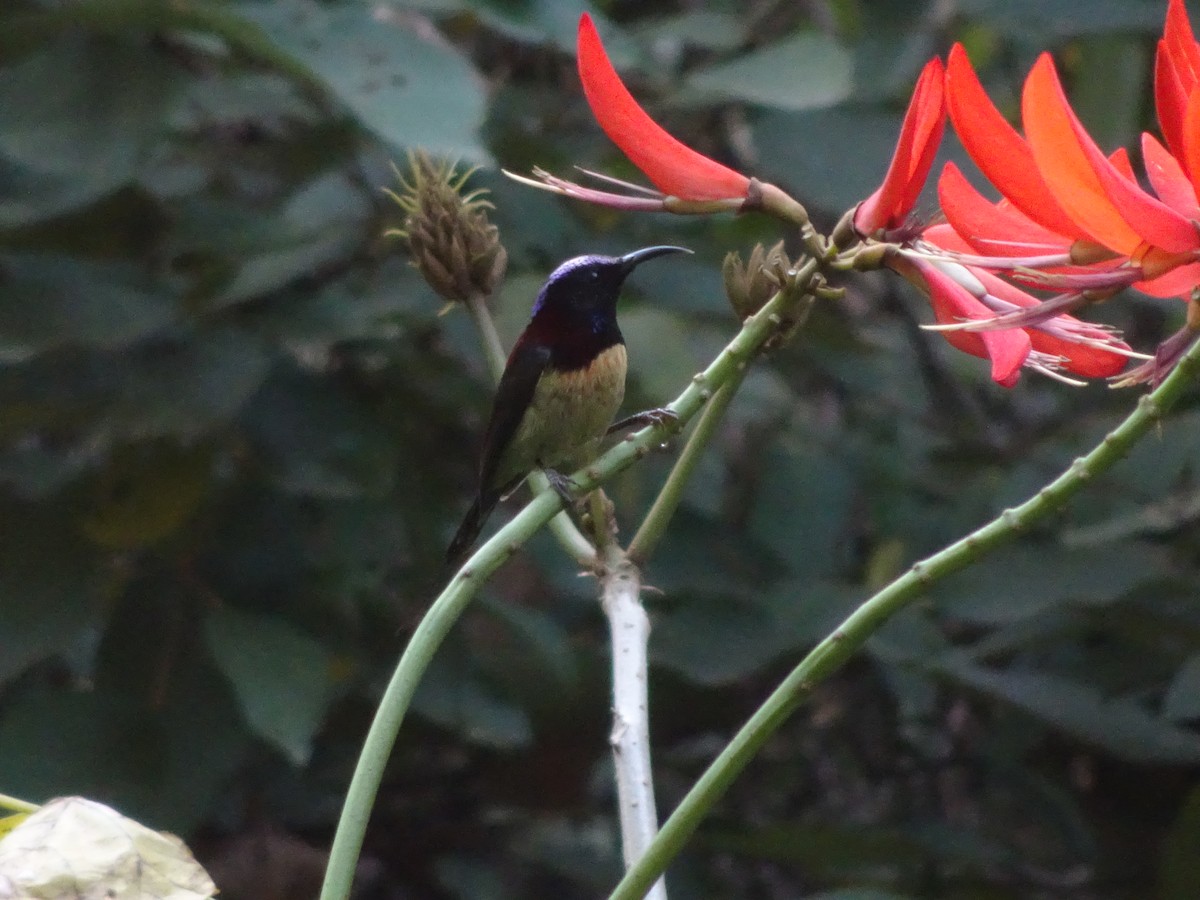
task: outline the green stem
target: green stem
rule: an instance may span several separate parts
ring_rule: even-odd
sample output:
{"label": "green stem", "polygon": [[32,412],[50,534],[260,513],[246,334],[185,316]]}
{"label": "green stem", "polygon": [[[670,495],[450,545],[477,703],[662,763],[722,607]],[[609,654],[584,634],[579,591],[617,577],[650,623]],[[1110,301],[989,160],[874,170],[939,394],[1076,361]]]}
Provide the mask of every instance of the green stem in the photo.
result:
{"label": "green stem", "polygon": [[[629,558],[639,565],[648,559],[665,533],[666,528],[682,500],[684,490],[734,396],[740,387],[748,371],[748,367],[742,367],[716,393],[702,415],[671,472],[630,544],[627,551]],[[812,295],[805,296],[819,270],[818,261],[810,260],[793,275],[789,289],[807,304],[797,321],[802,322],[810,311],[813,300]]]}
{"label": "green stem", "polygon": [[484,296],[479,293],[473,293],[465,304],[482,341],[485,359],[494,382],[499,382],[506,364],[506,356],[497,330]]}
{"label": "green stem", "polygon": [[1151,393],[1140,398],[1134,411],[1086,456],[1076,459],[1061,475],[1020,506],[1004,511],[993,521],[941,551],[916,564],[880,592],[866,601],[801,661],[740,730],[675,809],[641,859],[629,869],[610,896],[610,900],[636,900],[663,874],[707,813],[771,735],[811,692],[813,686],[843,665],[885,621],[924,593],[933,582],[960,570],[1036,522],[1050,515],[1093,479],[1116,463],[1136,441],[1146,434],[1191,383],[1200,365],[1200,343],[1192,347],[1165,381]]}
{"label": "green stem", "polygon": [[40,808],[39,805],[4,794],[0,794],[0,809],[8,810],[14,813],[31,813],[35,812]]}
{"label": "green stem", "polygon": [[703,412],[670,474],[628,547],[627,553],[630,559],[640,565],[649,557],[663,536],[667,526],[682,500],[685,488],[732,400],[750,368],[744,367],[719,389]]}
{"label": "green stem", "polygon": [[[369,818],[388,757],[417,686],[434,653],[486,577],[562,508],[561,500],[553,490],[535,496],[531,502],[473,554],[426,613],[409,642],[386,689],[366,737],[348,792],[334,837],[320,900],[347,900]],[[778,321],[785,320],[798,292],[782,289],[764,308],[744,322],[741,330],[704,371],[698,374],[669,408],[676,414],[680,425],[685,425],[726,382],[735,377],[776,330]],[[664,426],[654,425],[643,429],[614,446],[591,465],[571,477],[583,491],[591,490],[649,453],[652,447],[662,441]]]}

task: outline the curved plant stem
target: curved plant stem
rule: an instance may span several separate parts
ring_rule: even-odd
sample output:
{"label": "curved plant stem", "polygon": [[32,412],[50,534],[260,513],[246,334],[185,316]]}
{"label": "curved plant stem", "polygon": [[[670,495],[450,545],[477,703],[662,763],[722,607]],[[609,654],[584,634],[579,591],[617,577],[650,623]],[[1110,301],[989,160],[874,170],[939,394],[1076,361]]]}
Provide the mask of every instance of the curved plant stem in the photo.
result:
{"label": "curved plant stem", "polygon": [[[505,367],[507,358],[505,353],[484,295],[477,292],[469,296],[465,305],[480,336],[487,364],[494,381],[499,381]],[[564,512],[553,519],[549,527],[564,549],[576,562],[585,567],[594,566],[596,559],[596,549],[575,525],[568,514]],[[528,480],[535,495],[543,493],[550,489],[546,478],[541,472],[534,472]]]}
{"label": "curved plant stem", "polygon": [[[743,368],[721,386],[704,411],[671,472],[627,549],[630,558],[637,564],[644,563],[653,552],[682,500],[684,490],[730,403],[748,372],[748,368]],[[810,260],[795,276],[798,285],[807,285],[809,280],[817,271],[816,263]],[[806,317],[813,301],[812,296],[804,298],[808,305],[798,318],[802,322]]]}
{"label": "curved plant stem", "polygon": [[[531,502],[473,554],[438,597],[413,634],[381,700],[363,746],[334,837],[320,900],[345,900],[349,897],[354,873],[374,800],[391,750],[418,683],[441,642],[487,576],[557,513],[563,504],[555,492],[549,491],[535,496]],[[680,425],[685,425],[723,385],[744,368],[788,314],[802,292],[791,288],[782,290],[757,313],[744,321],[742,329],[703,372],[699,373],[669,407],[675,413]],[[650,452],[650,448],[662,440],[664,428],[655,424],[628,436],[589,466],[571,477],[586,492]]]}
{"label": "curved plant stem", "polygon": [[1157,390],[1140,398],[1133,412],[1086,456],[1076,459],[1062,474],[1021,505],[1004,511],[993,521],[941,551],[913,565],[907,572],[858,607],[839,627],[812,650],[764,702],[686,795],[640,860],[628,870],[610,896],[610,900],[636,900],[660,877],[708,812],[770,736],[808,695],[814,685],[844,664],[891,616],[923,594],[931,584],[977,560],[1032,524],[1052,514],[1095,477],[1112,466],[1157,423],[1200,371],[1200,344],[1195,345]]}
{"label": "curved plant stem", "polygon": [[664,534],[668,524],[683,498],[684,490],[725,412],[748,372],[748,367],[740,370],[716,392],[702,414],[670,474],[626,550],[630,559],[640,564],[647,560]]}

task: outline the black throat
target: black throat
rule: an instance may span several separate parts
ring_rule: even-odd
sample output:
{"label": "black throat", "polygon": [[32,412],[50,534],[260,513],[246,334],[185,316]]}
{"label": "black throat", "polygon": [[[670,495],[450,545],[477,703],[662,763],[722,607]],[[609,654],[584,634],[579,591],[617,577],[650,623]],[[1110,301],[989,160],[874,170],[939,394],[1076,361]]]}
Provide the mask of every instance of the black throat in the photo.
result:
{"label": "black throat", "polygon": [[599,355],[613,346],[624,342],[616,317],[615,304],[607,310],[598,304],[592,308],[545,306],[537,312],[528,329],[530,338],[551,348],[550,366],[559,371],[570,371],[586,367]]}

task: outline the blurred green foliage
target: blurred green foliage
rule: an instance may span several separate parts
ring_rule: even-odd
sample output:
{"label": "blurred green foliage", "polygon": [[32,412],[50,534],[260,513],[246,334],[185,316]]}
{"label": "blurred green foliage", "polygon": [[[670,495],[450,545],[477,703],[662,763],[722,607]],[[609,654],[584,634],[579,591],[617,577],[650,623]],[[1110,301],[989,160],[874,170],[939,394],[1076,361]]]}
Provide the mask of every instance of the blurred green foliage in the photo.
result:
{"label": "blurred green foliage", "polygon": [[[314,868],[290,834],[325,845],[380,685],[442,578],[441,552],[468,499],[490,386],[469,321],[441,305],[382,232],[398,218],[381,193],[405,148],[421,147],[483,166],[471,184],[490,188],[512,264],[496,315],[511,341],[545,272],[567,255],[673,242],[698,251],[640,280],[621,317],[631,351],[630,409],[665,401],[735,331],[718,276],[723,253],[777,237],[769,221],[626,216],[567,204],[503,180],[497,169],[584,167],[636,177],[591,121],[573,75],[573,31],[582,4],[552,0],[269,0],[8,0],[0,6],[0,790],[34,800],[80,792],[192,838],[230,897],[263,897],[279,870]],[[952,581],[880,632],[859,665],[823,686],[743,778],[670,876],[677,897],[971,898],[1199,896],[1200,630],[1196,476],[1200,407],[1193,401],[1056,522]],[[647,576],[654,620],[652,698],[661,807],[668,809],[785,669],[875,586],[1038,487],[1094,442],[1137,398],[1098,386],[1079,391],[1029,378],[1007,393],[989,383],[985,366],[916,329],[928,316],[916,298],[883,277],[851,280],[846,303],[819,309],[794,343],[756,366]],[[1108,145],[1129,144],[1150,121],[1150,58],[1165,6],[1161,0],[711,3],[605,6],[595,12],[614,57],[652,113],[696,148],[789,187],[826,224],[873,189],[884,171],[909,86],[927,56],[963,39],[1002,108],[1015,111],[1022,73],[1037,51],[1055,49],[1083,119]],[[364,897],[596,897],[619,866],[607,755],[606,639],[592,589],[543,536],[502,571],[437,658],[397,747],[365,851]],[[1174,306],[1126,295],[1098,312],[1145,350],[1176,326]],[[670,462],[650,458],[609,487],[627,528],[645,508]],[[258,868],[233,864],[259,840]]]}

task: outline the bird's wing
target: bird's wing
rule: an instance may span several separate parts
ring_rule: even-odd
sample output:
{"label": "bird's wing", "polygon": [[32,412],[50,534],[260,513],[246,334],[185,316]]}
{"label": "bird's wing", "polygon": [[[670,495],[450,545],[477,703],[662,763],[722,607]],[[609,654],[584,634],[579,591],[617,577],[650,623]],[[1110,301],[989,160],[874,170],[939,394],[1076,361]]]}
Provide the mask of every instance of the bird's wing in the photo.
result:
{"label": "bird's wing", "polygon": [[510,488],[510,484],[492,484],[499,462],[512,439],[532,401],[536,387],[551,358],[550,348],[542,344],[526,340],[523,334],[510,354],[498,386],[491,415],[483,440],[483,452],[480,475],[481,491],[495,490],[502,493]]}

